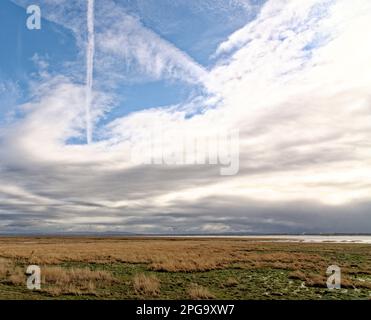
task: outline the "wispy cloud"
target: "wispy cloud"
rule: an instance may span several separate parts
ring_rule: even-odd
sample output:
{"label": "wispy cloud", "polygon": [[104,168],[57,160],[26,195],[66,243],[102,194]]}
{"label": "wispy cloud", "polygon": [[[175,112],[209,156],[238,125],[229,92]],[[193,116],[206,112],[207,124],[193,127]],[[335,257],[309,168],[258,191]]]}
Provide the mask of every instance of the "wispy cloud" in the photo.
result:
{"label": "wispy cloud", "polygon": [[[206,70],[185,53],[149,29],[144,27],[138,18],[129,15],[122,9],[116,6],[112,8],[106,5],[102,18],[105,22],[101,28],[101,32],[97,32],[97,45],[101,53],[102,64],[105,66],[111,62],[114,67],[119,69],[125,79],[138,78],[140,75],[157,79],[167,78],[180,80],[193,83],[202,83]],[[107,55],[110,57],[107,62]]]}

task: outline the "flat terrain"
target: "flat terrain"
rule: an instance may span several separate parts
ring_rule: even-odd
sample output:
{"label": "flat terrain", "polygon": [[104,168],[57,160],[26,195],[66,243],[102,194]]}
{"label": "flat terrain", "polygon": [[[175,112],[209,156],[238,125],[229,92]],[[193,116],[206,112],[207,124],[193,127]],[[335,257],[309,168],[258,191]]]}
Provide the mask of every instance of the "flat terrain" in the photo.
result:
{"label": "flat terrain", "polygon": [[[73,238],[19,238],[4,238],[0,239],[0,299],[371,299],[371,244],[306,243],[291,243],[252,239],[154,238]],[[25,271],[28,265],[40,265],[42,283],[40,291],[27,290]],[[328,290],[326,286],[326,270],[329,265],[338,265],[342,272],[342,288],[338,290]]]}

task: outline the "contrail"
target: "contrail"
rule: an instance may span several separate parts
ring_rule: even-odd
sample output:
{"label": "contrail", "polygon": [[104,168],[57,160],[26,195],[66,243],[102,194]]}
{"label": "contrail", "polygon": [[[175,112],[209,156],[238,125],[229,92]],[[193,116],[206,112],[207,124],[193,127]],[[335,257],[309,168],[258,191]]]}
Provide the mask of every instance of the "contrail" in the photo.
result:
{"label": "contrail", "polygon": [[86,58],[86,100],[85,104],[86,114],[86,139],[88,145],[92,142],[92,125],[91,112],[92,94],[93,80],[94,60],[95,46],[94,23],[94,0],[87,0],[87,22],[88,36]]}

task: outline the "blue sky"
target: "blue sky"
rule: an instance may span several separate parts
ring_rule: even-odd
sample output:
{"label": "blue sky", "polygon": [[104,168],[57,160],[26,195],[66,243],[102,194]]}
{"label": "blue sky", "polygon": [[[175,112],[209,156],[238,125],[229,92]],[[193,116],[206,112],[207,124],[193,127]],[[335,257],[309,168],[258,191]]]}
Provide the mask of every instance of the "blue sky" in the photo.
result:
{"label": "blue sky", "polygon": [[28,16],[23,8],[16,5],[9,1],[2,1],[0,4],[0,17],[1,21],[0,36],[2,43],[2,49],[0,52],[0,83],[9,85],[2,92],[2,108],[0,109],[2,121],[10,116],[14,113],[14,106],[30,99],[28,86],[30,81],[37,80],[39,69],[37,63],[35,63],[35,57],[46,57],[51,68],[51,72],[62,72],[63,68],[63,62],[76,59],[78,53],[75,47],[75,41],[70,31],[44,19],[42,23],[42,29],[35,32],[28,30],[25,22]]}
{"label": "blue sky", "polygon": [[[88,35],[87,0],[1,0],[0,6],[0,232],[63,232],[206,233],[232,232],[275,233],[327,232],[371,232],[370,140],[371,132],[370,92],[371,74],[368,70],[371,59],[371,45],[366,41],[371,24],[371,2],[367,0],[307,0],[302,2],[286,0],[94,0],[94,32]],[[26,9],[30,4],[40,6],[42,18],[42,30],[28,30]],[[217,162],[189,163],[185,161],[210,152],[211,145],[218,149]],[[236,145],[224,145],[220,138],[226,132],[238,132]],[[155,163],[154,158],[164,157],[185,156],[172,163]],[[89,88],[89,52],[94,54],[92,69],[93,86]],[[224,177],[221,169],[229,165],[237,171]],[[87,129],[92,126],[92,142],[87,144]],[[196,147],[186,150],[184,142],[188,139]],[[134,161],[152,158],[152,164]]]}

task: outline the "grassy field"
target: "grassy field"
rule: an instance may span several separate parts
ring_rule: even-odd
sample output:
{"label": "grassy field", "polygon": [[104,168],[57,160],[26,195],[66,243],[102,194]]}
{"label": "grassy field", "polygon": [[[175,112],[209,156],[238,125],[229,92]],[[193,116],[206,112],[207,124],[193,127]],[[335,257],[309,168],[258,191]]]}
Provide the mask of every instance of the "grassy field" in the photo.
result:
{"label": "grassy field", "polygon": [[[0,299],[371,299],[371,245],[323,243],[319,244],[301,243],[287,243],[249,239],[245,240],[237,239],[139,238],[23,238],[0,238]],[[42,283],[40,292],[27,290],[25,270],[31,264],[40,265]],[[326,286],[326,273],[327,267],[335,264],[342,268],[342,288],[338,290],[328,290]]]}

